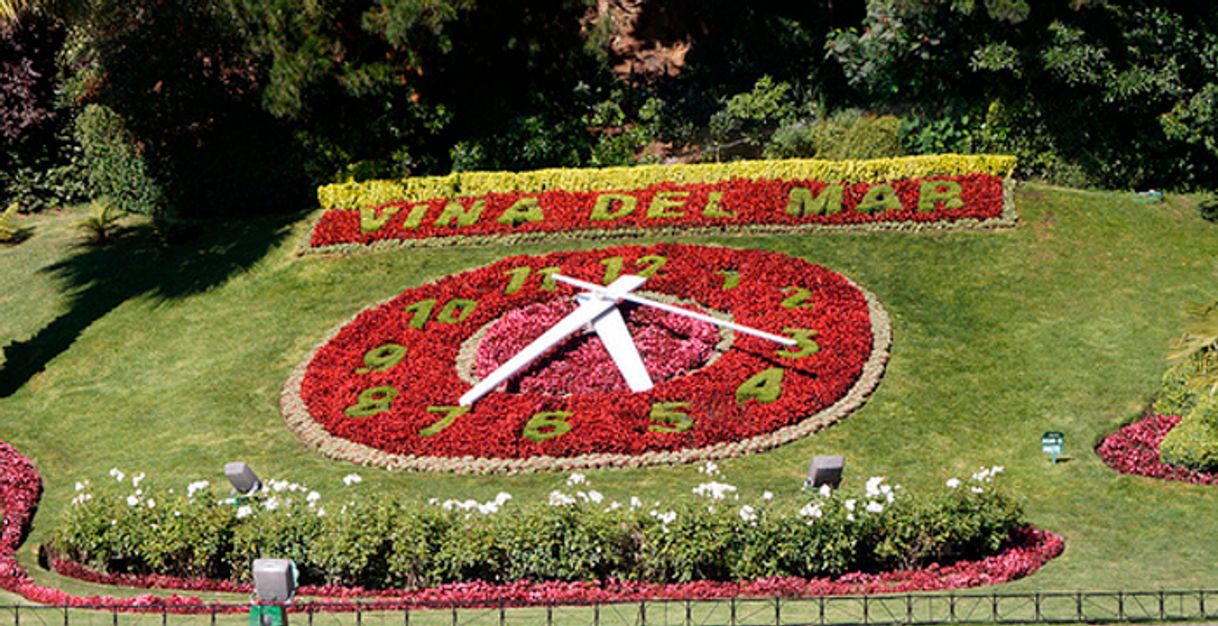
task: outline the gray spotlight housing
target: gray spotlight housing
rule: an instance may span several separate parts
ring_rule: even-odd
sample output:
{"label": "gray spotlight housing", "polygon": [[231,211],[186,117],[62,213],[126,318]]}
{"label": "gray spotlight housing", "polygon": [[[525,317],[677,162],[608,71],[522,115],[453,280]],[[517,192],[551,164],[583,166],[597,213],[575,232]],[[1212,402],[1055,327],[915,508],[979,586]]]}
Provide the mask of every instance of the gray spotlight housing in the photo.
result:
{"label": "gray spotlight housing", "polygon": [[294,595],[296,585],[293,562],[288,559],[276,559],[260,558],[253,561],[253,572],[256,592],[258,601],[264,603],[284,603],[290,601]]}
{"label": "gray spotlight housing", "polygon": [[840,485],[844,463],[844,457],[839,455],[827,455],[823,456],[816,456],[811,460],[804,487],[818,488],[823,485],[827,485],[835,489]]}
{"label": "gray spotlight housing", "polygon": [[250,495],[258,490],[262,487],[262,483],[250,467],[244,462],[235,461],[226,463],[224,469],[225,474],[237,495]]}

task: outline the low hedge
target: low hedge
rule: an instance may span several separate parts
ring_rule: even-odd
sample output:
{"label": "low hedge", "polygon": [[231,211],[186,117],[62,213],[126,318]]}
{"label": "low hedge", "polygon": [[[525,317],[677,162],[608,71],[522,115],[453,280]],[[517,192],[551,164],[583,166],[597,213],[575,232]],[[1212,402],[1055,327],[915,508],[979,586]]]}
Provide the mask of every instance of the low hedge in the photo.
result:
{"label": "low hedge", "polygon": [[1015,157],[1007,155],[969,155],[946,154],[861,160],[832,161],[809,159],[757,160],[716,163],[669,165],[643,165],[594,169],[555,168],[521,172],[456,172],[443,176],[415,177],[398,180],[349,181],[321,186],[318,190],[319,204],[326,209],[358,209],[398,201],[415,202],[433,199],[513,192],[535,193],[556,189],[570,192],[638,189],[661,183],[713,183],[735,179],[807,180],[877,182],[934,176],[961,176],[971,174],[989,174],[1009,179],[1016,165]]}
{"label": "low hedge", "polygon": [[872,478],[862,493],[812,494],[774,498],[768,494],[745,505],[725,483],[709,482],[694,490],[702,495],[677,503],[642,502],[636,497],[617,502],[583,485],[552,492],[547,503],[516,504],[504,493],[491,502],[455,501],[425,503],[399,497],[344,494],[325,499],[299,486],[275,483],[242,505],[219,502],[206,490],[184,494],[107,481],[101,490],[85,484],[61,519],[48,546],[53,559],[76,563],[102,573],[150,574],[235,581],[247,581],[254,557],[291,557],[301,570],[301,583],[388,588],[428,586],[457,581],[640,580],[660,583],[699,580],[747,580],[773,576],[826,576],[855,571],[874,572],[992,555],[1023,525],[1021,507],[990,485],[994,471],[984,469],[968,481],[952,481],[938,492],[915,495]]}

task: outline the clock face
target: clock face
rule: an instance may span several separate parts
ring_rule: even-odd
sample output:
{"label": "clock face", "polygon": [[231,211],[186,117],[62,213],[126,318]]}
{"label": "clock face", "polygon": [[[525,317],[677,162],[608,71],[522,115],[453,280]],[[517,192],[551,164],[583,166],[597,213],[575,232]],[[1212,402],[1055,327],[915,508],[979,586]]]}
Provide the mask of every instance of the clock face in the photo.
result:
{"label": "clock face", "polygon": [[[861,404],[878,382],[888,355],[889,329],[886,315],[875,298],[841,275],[801,259],[770,252],[684,244],[658,244],[513,257],[411,289],[363,311],[331,334],[296,370],[284,389],[283,408],[289,424],[306,443],[333,457],[392,468],[470,472],[519,471],[682,462],[738,456],[797,439],[839,419]],[[794,339],[792,348],[657,310],[624,303],[618,305],[655,386],[646,392],[630,392],[595,333],[576,333],[469,408],[458,405],[458,397],[574,308],[576,290],[551,279],[557,273],[603,285],[627,273],[648,278],[637,294]]]}

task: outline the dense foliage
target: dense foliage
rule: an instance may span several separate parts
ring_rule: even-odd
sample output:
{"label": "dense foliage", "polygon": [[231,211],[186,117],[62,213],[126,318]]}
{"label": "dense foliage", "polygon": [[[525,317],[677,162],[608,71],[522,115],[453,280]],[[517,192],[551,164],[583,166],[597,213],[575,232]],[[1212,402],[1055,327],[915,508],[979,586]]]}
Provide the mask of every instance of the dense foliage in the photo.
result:
{"label": "dense foliage", "polygon": [[1207,305],[1195,305],[1190,321],[1174,355],[1179,360],[1165,375],[1156,408],[1159,412],[1184,418],[1163,440],[1161,448],[1163,460],[1168,463],[1206,472],[1218,472],[1218,303]]}
{"label": "dense foliage", "polygon": [[994,554],[1022,524],[1020,508],[990,484],[1000,468],[987,468],[965,481],[953,479],[940,491],[916,496],[873,477],[860,493],[812,493],[807,496],[776,498],[769,493],[744,501],[736,496],[736,487],[711,479],[693,489],[696,497],[672,504],[630,497],[619,502],[589,487],[582,475],[572,474],[565,488],[553,490],[545,503],[516,504],[506,492],[485,503],[457,500],[422,502],[396,497],[365,495],[357,485],[358,475],[349,476],[347,492],[330,497],[286,481],[273,481],[251,500],[233,504],[216,500],[206,482],[191,484],[184,493],[153,488],[138,474],[129,481],[117,469],[101,486],[79,485],[78,495],[57,526],[51,547],[57,556],[102,572],[158,573],[191,578],[245,580],[254,557],[289,557],[301,568],[301,583],[355,585],[373,588],[428,586],[452,581],[643,580],[655,582],[703,580],[745,580],[774,576],[817,576],[912,567]]}
{"label": "dense foliage", "polygon": [[583,0],[539,0],[510,4],[456,0],[323,0],[302,6],[285,0],[44,2],[22,12],[0,42],[0,132],[7,141],[38,146],[6,151],[5,195],[20,195],[32,208],[79,199],[87,164],[91,196],[109,195],[122,208],[156,214],[234,212],[302,205],[309,183],[466,170],[626,164],[674,155],[707,161],[764,155],[848,158],[955,151],[1012,152],[1020,157],[1021,173],[1073,184],[1115,187],[1211,188],[1218,168],[1218,18],[1204,3],[1161,0],[1117,4],[1090,0],[1030,3],[1025,0],[875,0],[845,8],[826,0],[802,5],[654,0],[635,5],[633,15]]}

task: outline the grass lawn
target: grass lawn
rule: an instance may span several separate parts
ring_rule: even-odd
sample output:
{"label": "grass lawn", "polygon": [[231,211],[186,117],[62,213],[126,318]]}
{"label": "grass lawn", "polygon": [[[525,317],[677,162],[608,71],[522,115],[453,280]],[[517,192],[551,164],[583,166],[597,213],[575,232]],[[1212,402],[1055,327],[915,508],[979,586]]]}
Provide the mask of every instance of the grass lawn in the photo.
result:
{"label": "grass lawn", "polygon": [[[770,452],[719,464],[748,499],[765,490],[794,494],[813,454],[845,454],[847,480],[857,485],[874,474],[913,488],[940,488],[944,480],[996,464],[1007,467],[1000,484],[1023,500],[1031,522],[1064,535],[1067,552],[1032,577],[1004,586],[1008,591],[1218,587],[1218,546],[1211,521],[1218,518],[1218,489],[1118,475],[1105,467],[1091,450],[1103,435],[1139,415],[1157,386],[1170,341],[1182,327],[1182,302],[1218,296],[1218,226],[1202,221],[1189,197],[1148,206],[1129,193],[1101,193],[1024,184],[1017,193],[1018,228],[989,232],[841,234],[691,238],[687,241],[770,249],[824,264],[875,292],[893,318],[893,354],[884,379],[865,407],[829,430]],[[111,467],[147,472],[150,481],[181,488],[200,477],[222,485],[224,462],[245,459],[263,476],[293,479],[335,498],[352,490],[488,499],[502,489],[520,499],[539,498],[564,482],[560,474],[488,477],[392,473],[323,459],[303,447],[284,425],[278,409],[279,393],[290,371],[328,330],[361,309],[420,283],[512,255],[609,244],[571,241],[496,247],[388,251],[345,257],[295,256],[312,220],[308,214],[212,228],[168,249],[137,233],[104,249],[73,246],[72,214],[46,214],[22,220],[36,228],[30,241],[0,251],[0,345],[0,435],[36,462],[47,491],[21,562],[37,571],[32,548],[45,538],[80,480],[105,481]],[[593,486],[614,498],[683,496],[703,478],[693,466],[587,472]],[[1051,466],[1038,447],[1045,430],[1064,431],[1069,461]],[[114,590],[37,572],[39,580],[80,593],[110,593]],[[347,489],[340,479],[357,470],[366,482]]]}

